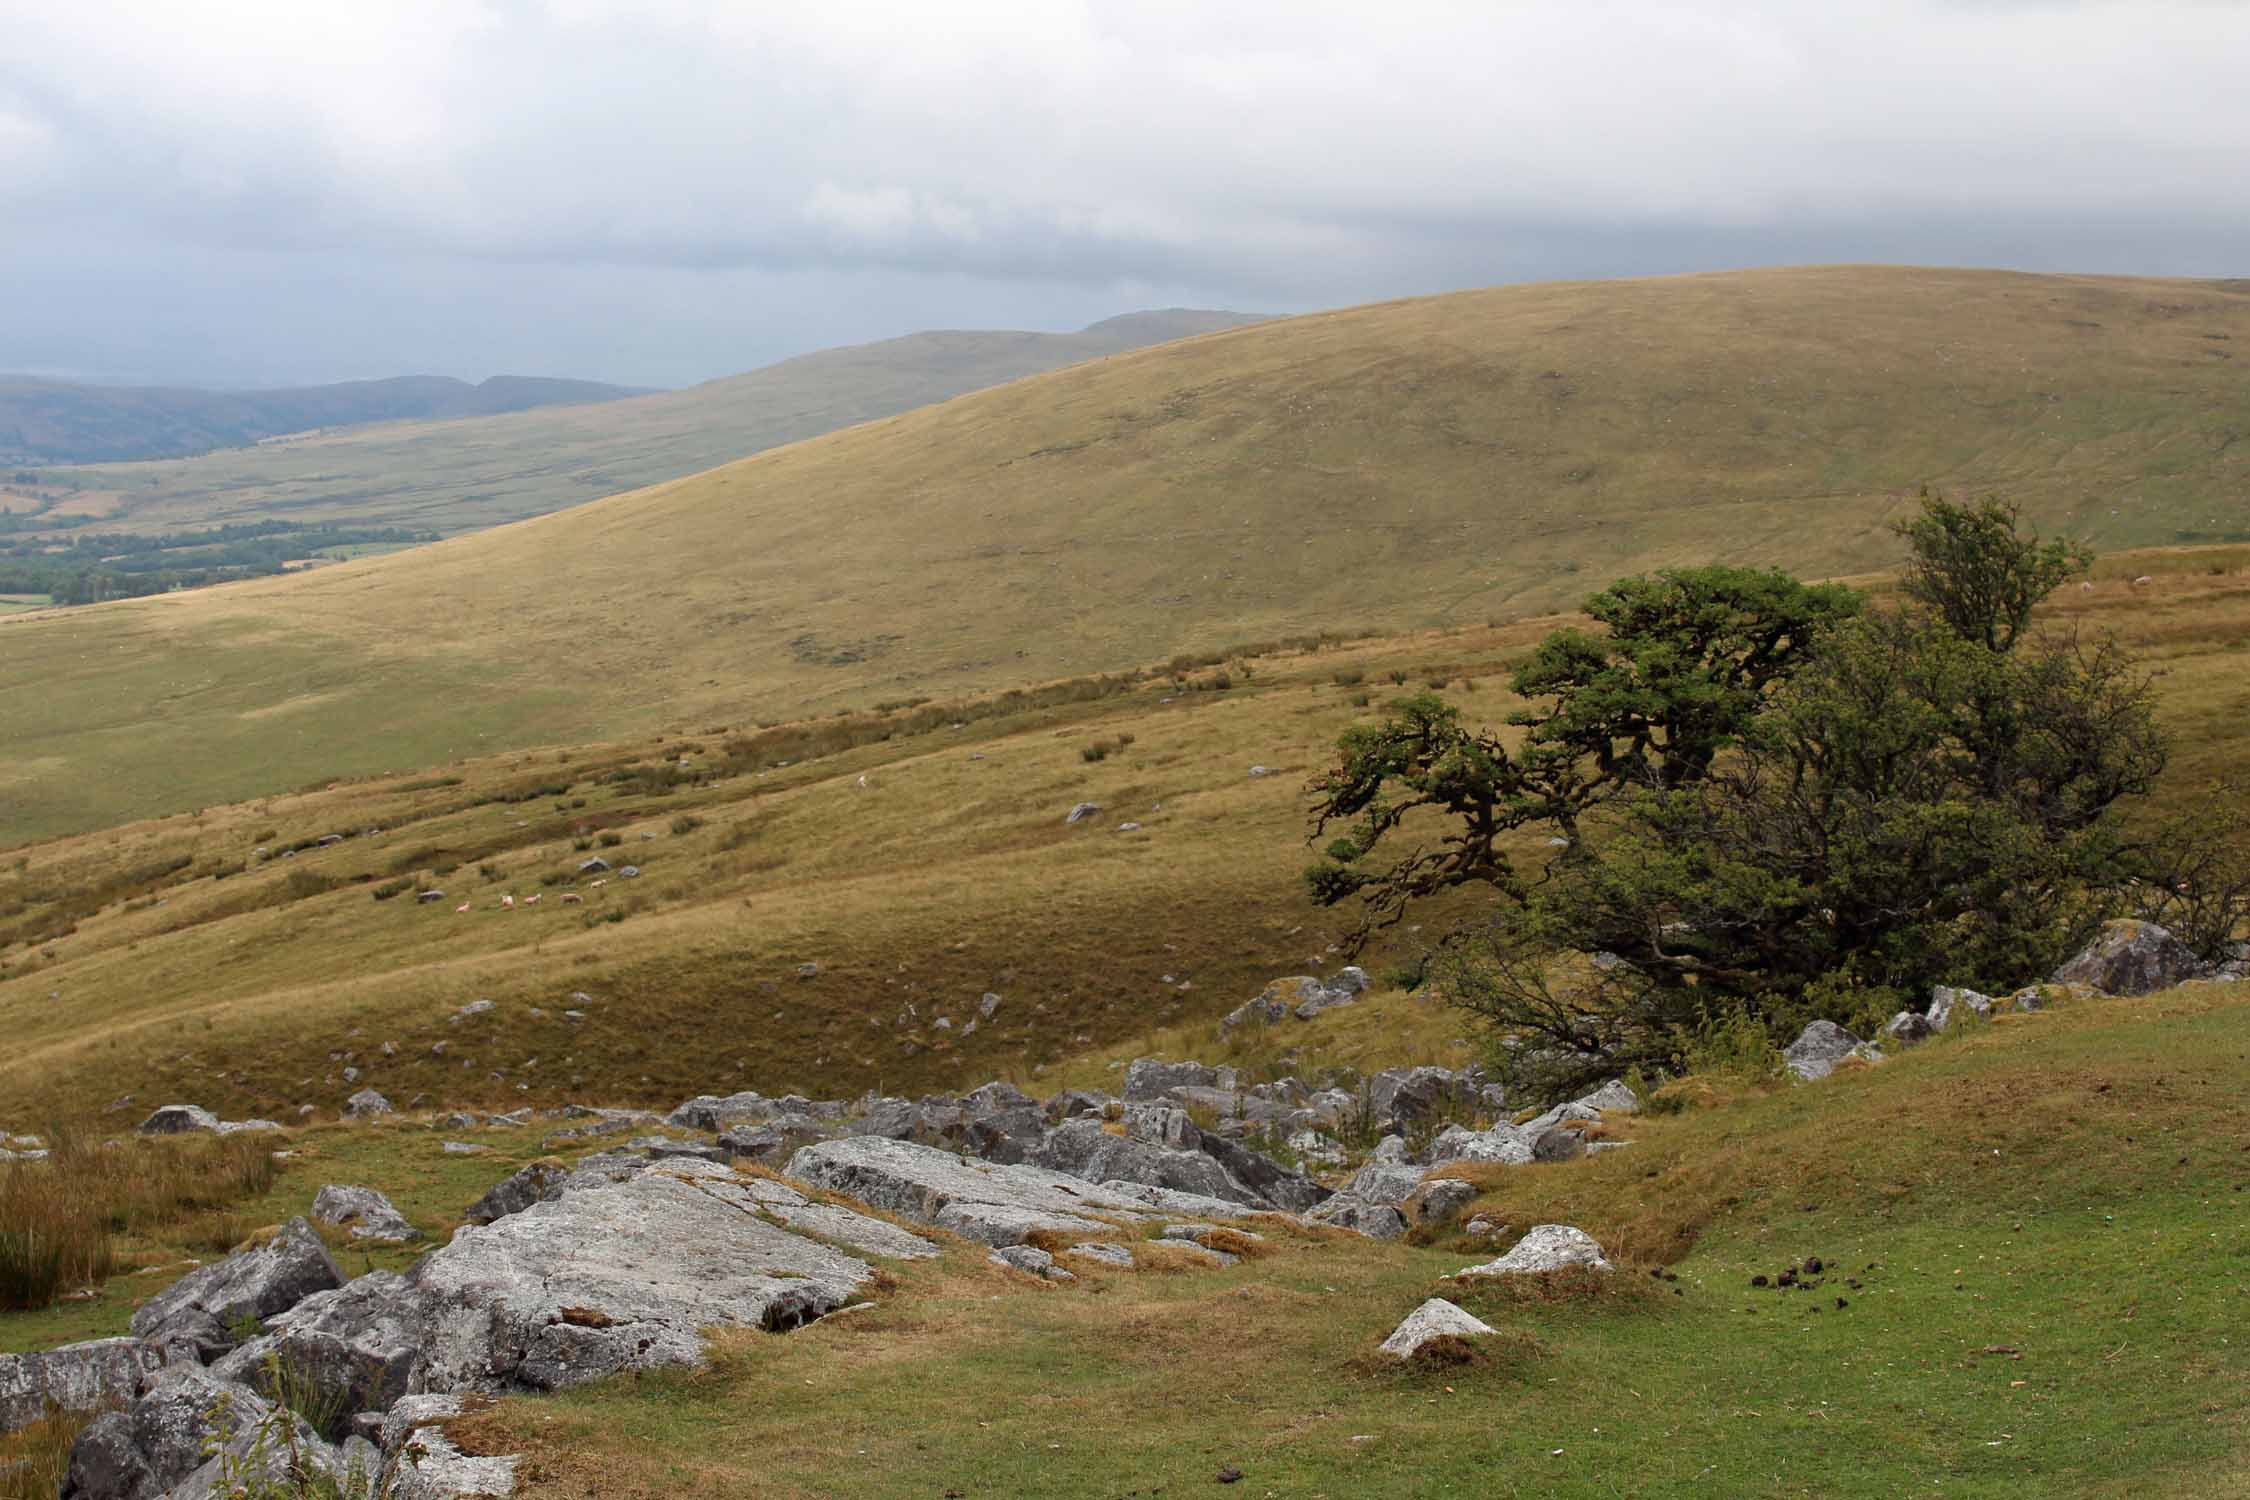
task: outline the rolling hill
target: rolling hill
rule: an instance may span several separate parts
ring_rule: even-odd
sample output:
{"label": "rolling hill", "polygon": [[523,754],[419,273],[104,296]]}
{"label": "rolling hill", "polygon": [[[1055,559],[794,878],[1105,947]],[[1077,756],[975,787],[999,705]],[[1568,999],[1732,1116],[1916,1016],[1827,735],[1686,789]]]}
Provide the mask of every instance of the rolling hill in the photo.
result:
{"label": "rolling hill", "polygon": [[220,391],[183,388],[98,386],[18,376],[0,376],[0,464],[48,465],[175,457],[248,446],[268,437],[326,427],[394,421],[481,416],[566,404],[600,403],[643,393],[630,388],[590,381],[502,375],[474,384],[448,377],[412,376],[268,390]]}
{"label": "rolling hill", "polygon": [[[50,471],[41,477],[58,514],[76,512],[146,530],[267,520],[335,521],[456,533],[543,514],[616,492],[688,475],[752,453],[1037,373],[1157,343],[1258,321],[1247,314],[1173,309],[1126,314],[1065,335],[1014,331],[936,331],[818,352],[694,387],[577,407],[402,423],[210,453],[184,460]],[[466,414],[435,411],[393,415],[439,417]]]}
{"label": "rolling hill", "polygon": [[809,713],[1117,668],[1181,651],[1341,625],[1425,628],[1553,610],[1622,572],[1718,558],[1830,575],[1879,568],[1895,555],[1886,526],[1922,485],[2009,495],[2042,527],[2076,530],[2106,548],[2250,535],[2250,388],[2236,357],[2250,342],[2250,284],[1845,267],[1501,288],[1288,319],[1124,354],[868,423],[570,511],[291,578],[0,622],[0,690],[13,709],[0,729],[0,842],[492,750]]}

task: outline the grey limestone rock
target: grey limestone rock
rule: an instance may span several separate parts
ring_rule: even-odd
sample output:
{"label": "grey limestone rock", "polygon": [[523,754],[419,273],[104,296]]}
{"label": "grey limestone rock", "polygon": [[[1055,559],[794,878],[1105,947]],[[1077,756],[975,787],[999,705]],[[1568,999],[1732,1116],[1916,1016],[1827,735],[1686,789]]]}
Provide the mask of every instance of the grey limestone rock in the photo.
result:
{"label": "grey limestone rock", "polygon": [[2190,948],[2164,927],[2151,922],[2124,919],[2107,922],[2085,949],[2057,969],[2051,979],[2058,984],[2084,983],[2114,996],[2143,996],[2204,974],[2207,968]]}
{"label": "grey limestone rock", "polygon": [[1254,1211],[1239,1203],[1156,1187],[1106,1181],[1098,1184],[1031,1164],[998,1164],[969,1160],[936,1148],[881,1137],[859,1136],[816,1143],[797,1152],[788,1166],[788,1176],[901,1217],[943,1228],[990,1246],[1014,1245],[1043,1230],[1068,1235],[1100,1234],[1115,1227],[1108,1220],[1138,1221],[1159,1212],[1232,1219]]}
{"label": "grey limestone rock", "polygon": [[1826,1077],[1861,1044],[1861,1039],[1834,1023],[1824,1020],[1815,1020],[1807,1025],[1796,1040],[1783,1052],[1784,1063],[1800,1080],[1813,1081]]}
{"label": "grey limestone rock", "polygon": [[245,1323],[273,1318],[315,1293],[342,1286],[344,1278],[317,1233],[302,1217],[290,1220],[270,1241],[196,1270],[148,1300],[134,1314],[130,1324],[133,1335],[170,1347],[188,1347],[205,1359],[234,1346],[237,1328]]}
{"label": "grey limestone rock", "polygon": [[1128,1104],[1123,1112],[1127,1139],[1173,1150],[1198,1150],[1203,1134],[1185,1110],[1170,1105],[1155,1103]]}
{"label": "grey limestone rock", "polygon": [[1395,1206],[1403,1203],[1422,1183],[1423,1168],[1410,1164],[1370,1163],[1354,1175],[1340,1191],[1344,1195],[1357,1197],[1367,1202]]}
{"label": "grey limestone rock", "polygon": [[1451,1302],[1441,1298],[1431,1298],[1412,1311],[1379,1346],[1381,1352],[1402,1360],[1410,1358],[1431,1340],[1441,1337],[1470,1338],[1492,1334],[1495,1330]]}
{"label": "grey limestone rock", "polygon": [[1143,1057],[1130,1063],[1125,1074],[1123,1097],[1128,1102],[1158,1101],[1178,1090],[1189,1088],[1217,1089],[1231,1093],[1236,1088],[1237,1076],[1233,1068],[1207,1066],[1192,1062],[1169,1063]]}
{"label": "grey limestone rock", "polygon": [[1943,1031],[1959,1017],[1971,1015],[1978,1017],[1990,1016],[1994,1006],[1992,998],[1972,990],[1939,985],[1933,987],[1930,1006],[1926,1017],[1928,1027],[1933,1031]]}
{"label": "grey limestone rock", "polygon": [[163,1356],[156,1346],[136,1338],[118,1337],[75,1343],[48,1350],[21,1354],[0,1354],[0,1434],[16,1431],[46,1417],[50,1405],[68,1413],[86,1413],[135,1394],[143,1381],[163,1365]]}
{"label": "grey limestone rock", "polygon": [[1484,1131],[1476,1131],[1454,1124],[1441,1132],[1424,1152],[1424,1163],[1433,1166],[1459,1161],[1494,1162],[1511,1165],[1526,1165],[1534,1159],[1534,1140],[1512,1126],[1498,1125]]}
{"label": "grey limestone rock", "polygon": [[1133,1269],[1135,1262],[1132,1251],[1125,1245],[1107,1242],[1082,1242],[1068,1247],[1063,1253],[1117,1269]]}
{"label": "grey limestone rock", "polygon": [[1583,1131],[1571,1123],[1551,1127],[1540,1132],[1532,1140],[1532,1156],[1535,1161],[1551,1163],[1574,1160],[1586,1155],[1587,1143]]}
{"label": "grey limestone rock", "polygon": [[558,1161],[542,1160],[530,1163],[492,1188],[466,1210],[464,1217],[472,1225],[482,1225],[529,1207],[560,1187],[570,1174],[570,1169]]}
{"label": "grey limestone rock", "polygon": [[1067,1121],[1050,1131],[1030,1160],[1035,1165],[1093,1182],[1128,1182],[1167,1190],[1224,1199],[1256,1209],[1269,1206],[1260,1196],[1233,1180],[1215,1158],[1199,1150],[1175,1150],[1108,1133],[1097,1120],[1083,1118]]}
{"label": "grey limestone rock", "polygon": [[1539,1273],[1581,1264],[1600,1271],[1613,1268],[1593,1238],[1573,1226],[1545,1224],[1532,1227],[1514,1247],[1496,1260],[1457,1272],[1461,1276]]}
{"label": "grey limestone rock", "polygon": [[1415,1224],[1440,1225],[1453,1222],[1477,1195],[1477,1190],[1473,1184],[1457,1178],[1440,1178],[1422,1183],[1401,1205],[1402,1211]]}
{"label": "grey limestone rock", "polygon": [[988,1258],[990,1262],[1046,1279],[1061,1282],[1075,1281],[1074,1275],[1056,1264],[1052,1255],[1048,1252],[1026,1244],[1015,1244],[996,1248]]}
{"label": "grey limestone rock", "polygon": [[1638,1111],[1640,1104],[1638,1096],[1621,1079],[1611,1079],[1575,1102],[1601,1112],[1633,1113]]}
{"label": "grey limestone rock", "polygon": [[406,1243],[421,1239],[423,1234],[404,1217],[384,1194],[369,1187],[329,1185],[323,1187],[316,1196],[311,1213],[314,1222],[347,1229],[353,1238],[382,1243]]}
{"label": "grey limestone rock", "polygon": [[1374,1203],[1347,1193],[1337,1193],[1309,1212],[1306,1217],[1315,1222],[1352,1230],[1371,1238],[1385,1240],[1398,1238],[1406,1232],[1406,1221],[1400,1210],[1393,1206]]}
{"label": "grey limestone rock", "polygon": [[183,1104],[170,1104],[158,1108],[142,1121],[137,1132],[144,1135],[186,1133],[196,1131],[216,1131],[220,1123],[212,1112],[199,1106]]}
{"label": "grey limestone rock", "polygon": [[372,1087],[356,1092],[347,1099],[343,1114],[350,1119],[370,1119],[394,1113],[393,1107],[386,1097]]}

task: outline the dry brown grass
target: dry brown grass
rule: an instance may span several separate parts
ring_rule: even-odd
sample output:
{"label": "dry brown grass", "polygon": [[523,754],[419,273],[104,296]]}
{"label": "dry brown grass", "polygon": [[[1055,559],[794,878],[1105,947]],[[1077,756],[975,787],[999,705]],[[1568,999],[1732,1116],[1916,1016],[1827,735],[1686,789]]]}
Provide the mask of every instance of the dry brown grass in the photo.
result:
{"label": "dry brown grass", "polygon": [[[130,1141],[112,1148],[70,1129],[54,1136],[48,1161],[0,1164],[0,1310],[41,1308],[64,1292],[95,1285],[119,1269],[113,1247],[115,1237],[176,1224],[262,1193],[276,1177],[271,1136]],[[205,1239],[209,1249],[225,1250],[242,1238],[243,1221],[223,1217]]]}
{"label": "dry brown grass", "polygon": [[[1563,608],[1618,573],[1718,559],[1827,575],[1885,566],[1898,554],[1884,526],[1924,485],[2008,494],[2042,525],[2082,531],[2109,548],[2239,532],[2245,384],[2207,332],[2250,341],[2250,296],[2214,283],[1868,267],[1829,267],[1485,290],[1290,319],[1105,360],[842,431],[669,483],[422,549],[283,579],[0,622],[1,842],[488,750],[818,714],[882,699],[998,688],[1343,623],[1414,629]],[[1396,664],[1414,676],[1484,677],[1483,664],[1434,648]]]}

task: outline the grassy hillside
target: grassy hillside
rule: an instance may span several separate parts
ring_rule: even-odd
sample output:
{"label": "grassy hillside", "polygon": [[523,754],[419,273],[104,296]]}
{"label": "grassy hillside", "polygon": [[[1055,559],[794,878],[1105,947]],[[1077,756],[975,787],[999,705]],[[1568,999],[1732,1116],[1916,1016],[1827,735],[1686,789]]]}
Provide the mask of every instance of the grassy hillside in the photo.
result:
{"label": "grassy hillside", "polygon": [[2234,355],[2250,343],[2250,289],[2244,285],[1872,268],[1830,268],[1497,289],[1286,320],[1128,354],[896,416],[560,514],[297,578],[0,623],[0,692],[16,710],[0,728],[0,841],[495,749],[808,714],[912,695],[979,691],[1345,622],[1403,629],[1460,624],[1561,606],[1621,572],[1719,558],[1828,574],[1881,567],[1895,555],[1885,527],[1924,482],[1961,492],[2001,489],[2036,521],[2113,547],[2245,534],[2250,390]]}
{"label": "grassy hillside", "polygon": [[447,377],[413,376],[268,390],[218,391],[183,388],[94,386],[22,376],[0,376],[0,464],[76,464],[129,459],[159,459],[251,445],[266,437],[329,426],[493,415],[561,404],[599,403],[640,393],[630,388],[591,381],[500,375],[475,384]]}
{"label": "grassy hillside", "polygon": [[[788,1334],[720,1333],[711,1368],[508,1399],[451,1429],[471,1451],[524,1454],[517,1494],[541,1497],[1141,1495],[1208,1490],[1224,1465],[1255,1495],[1582,1497],[1705,1493],[1748,1496],[2241,1496],[2250,1482],[2243,1454],[2250,1353],[2227,1332],[2240,1313],[2250,985],[2081,1004],[2001,1021],[1799,1089],[1716,1078],[1706,1106],[1604,1123],[1628,1148],[1575,1163],[1455,1169],[1484,1190],[1468,1209],[1507,1223],[1574,1222],[1598,1237],[1621,1270],[1497,1282],[1452,1279],[1495,1251],[1456,1228],[1423,1228],[1392,1244],[1266,1223],[1266,1252],[1223,1272],[1153,1264],[1124,1274],[1079,1262],[1075,1286],[1040,1285],[987,1264],[985,1248],[938,1233],[942,1259],[890,1266],[873,1307]],[[0,1317],[0,1351],[123,1332],[137,1302],[253,1229],[305,1211],[324,1182],[372,1183],[440,1244],[481,1189],[542,1152],[546,1124],[472,1132],[488,1155],[446,1156],[425,1120],[294,1130],[275,1176],[197,1217],[124,1235],[119,1270],[92,1299]],[[1450,1297],[1498,1329],[1476,1364],[1386,1367],[1373,1344],[1429,1295]],[[403,1265],[412,1252],[340,1243],[346,1273]],[[1817,1292],[1753,1286],[1818,1255]],[[1410,1028],[1410,1002],[1387,995],[1357,1008]],[[38,1432],[0,1446],[41,1459]],[[161,1141],[132,1147],[150,1155],[198,1147]]]}
{"label": "grassy hillside", "polygon": [[[1272,976],[1336,965],[1337,920],[1305,904],[1304,788],[1343,730],[1400,691],[1438,681],[1475,715],[1497,725],[1513,707],[1503,675],[1553,621],[1293,646],[1129,679],[1067,681],[1044,693],[801,722],[767,731],[704,722],[691,734],[484,757],[42,843],[0,863],[0,1125],[133,1096],[141,1107],[177,1098],[278,1118],[334,1109],[352,1090],[344,1066],[394,1097],[454,1105],[604,1099],[656,1103],[721,1084],[820,1096],[972,1085],[992,1076],[1089,1082],[1136,1047],[1212,1051],[1211,1023]],[[2250,547],[2128,554],[2105,560],[2091,590],[2067,589],[2052,618],[2113,631],[2162,671],[2163,714],[2178,742],[2166,794],[2183,798],[2240,769],[2250,701]],[[1362,1064],[1459,1056],[1443,1015],[1422,1031],[1363,1034],[1349,1013],[1322,1031],[1330,1062]],[[1412,926],[1366,960],[1372,972],[1418,951]],[[999,1015],[969,1035],[962,1027],[986,991],[1004,997]],[[499,1007],[469,1023],[448,1018],[477,998]],[[643,873],[579,874],[589,856]],[[1081,800],[1104,810],[1072,826],[1063,817]],[[421,905],[416,883],[447,894]]]}
{"label": "grassy hillside", "polygon": [[[527,411],[469,420],[423,420],[321,435],[183,460],[49,470],[37,491],[59,515],[82,512],[144,530],[272,519],[350,521],[454,533],[501,524],[693,473],[762,450],[1041,372],[1154,344],[1258,321],[1242,314],[1176,309],[1126,314],[1066,335],[1010,331],[939,331],[819,352],[690,388],[605,403],[600,409]],[[433,410],[389,416],[457,417],[469,412]],[[5,387],[0,385],[0,436],[5,434]],[[298,431],[321,424],[302,421],[273,431]]]}

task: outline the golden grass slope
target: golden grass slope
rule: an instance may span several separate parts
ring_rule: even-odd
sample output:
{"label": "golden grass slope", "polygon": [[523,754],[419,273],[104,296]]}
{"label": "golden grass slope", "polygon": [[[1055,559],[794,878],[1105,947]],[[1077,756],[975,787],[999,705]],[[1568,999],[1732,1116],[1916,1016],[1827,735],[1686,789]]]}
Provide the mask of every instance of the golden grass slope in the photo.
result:
{"label": "golden grass slope", "polygon": [[[983,690],[1324,625],[1440,626],[1562,607],[1622,572],[1721,559],[1831,574],[1881,567],[1896,554],[1885,527],[1923,483],[2019,500],[2033,521],[2114,546],[2205,539],[2248,531],[2250,286],[2246,284],[1846,267],[1500,288],[1285,320],[1114,357],[777,449],[707,473],[424,549],[226,589],[0,623],[2,842],[493,749],[818,712],[908,694]],[[319,695],[320,709],[279,722],[245,717],[276,702]]]}
{"label": "golden grass slope", "polygon": [[[356,1087],[345,1066],[401,1103],[671,1102],[699,1090],[743,1087],[820,1097],[972,1086],[999,1075],[1050,1088],[1113,1079],[1125,1058],[1151,1051],[1257,1063],[1256,1048],[1302,1047],[1298,1068],[1463,1059],[1448,1015],[1425,1008],[1412,1028],[1354,1009],[1220,1055],[1212,1023],[1275,976],[1335,966],[1342,918],[1306,902],[1305,788],[1345,727],[1435,679],[1474,717],[1498,726],[1516,706],[1503,681],[1552,619],[1359,641],[1226,663],[1231,689],[1180,691],[1161,675],[1104,697],[938,720],[928,731],[877,742],[657,793],[664,766],[714,766],[738,730],[502,755],[41,843],[0,866],[0,1127],[98,1108],[118,1094],[291,1119],[303,1103],[332,1111]],[[2121,554],[2101,563],[2092,590],[2066,589],[2049,618],[2115,633],[2163,675],[2162,713],[2178,744],[2164,794],[2182,800],[2242,766],[2250,700],[2250,547]],[[346,830],[347,841],[217,876],[251,856]],[[1374,973],[1424,940],[1410,923],[1366,960]],[[373,889],[420,875],[447,896],[428,905]],[[576,873],[589,853],[643,871],[634,879]],[[483,1018],[447,1019],[478,998],[500,1007]],[[1073,826],[1063,816],[1081,800],[1104,811]],[[1083,749],[1131,736],[1096,762]]]}

